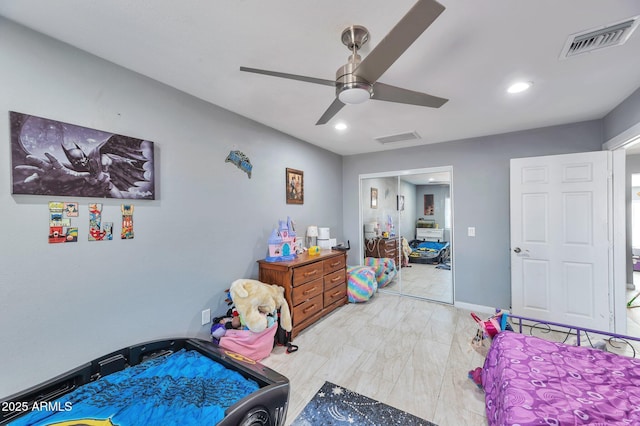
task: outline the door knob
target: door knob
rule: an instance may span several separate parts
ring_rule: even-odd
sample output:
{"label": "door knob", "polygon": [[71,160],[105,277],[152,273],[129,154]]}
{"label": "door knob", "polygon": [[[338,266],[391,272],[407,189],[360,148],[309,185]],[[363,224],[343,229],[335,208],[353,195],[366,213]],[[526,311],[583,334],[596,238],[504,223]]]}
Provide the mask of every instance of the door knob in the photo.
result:
{"label": "door knob", "polygon": [[520,253],[521,251],[522,250],[518,247],[517,246],[514,250],[515,253]]}

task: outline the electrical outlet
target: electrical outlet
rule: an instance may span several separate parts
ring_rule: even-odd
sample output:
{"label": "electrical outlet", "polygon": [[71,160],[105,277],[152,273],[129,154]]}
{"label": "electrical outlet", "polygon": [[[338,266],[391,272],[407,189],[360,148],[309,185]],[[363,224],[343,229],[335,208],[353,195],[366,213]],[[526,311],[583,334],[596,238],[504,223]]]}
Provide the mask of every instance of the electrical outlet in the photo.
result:
{"label": "electrical outlet", "polygon": [[202,311],[201,316],[202,326],[207,325],[210,321],[211,317],[210,316],[210,309],[207,309]]}
{"label": "electrical outlet", "polygon": [[475,232],[475,227],[468,227],[468,236],[471,237],[475,237],[476,233]]}

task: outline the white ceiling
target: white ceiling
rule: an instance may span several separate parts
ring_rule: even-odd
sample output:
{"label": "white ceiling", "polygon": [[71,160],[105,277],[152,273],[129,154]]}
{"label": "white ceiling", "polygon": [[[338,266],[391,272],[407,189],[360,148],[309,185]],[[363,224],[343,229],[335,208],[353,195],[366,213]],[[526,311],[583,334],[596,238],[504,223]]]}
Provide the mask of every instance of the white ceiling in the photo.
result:
{"label": "white ceiling", "polygon": [[[640,0],[439,0],[447,9],[378,80],[385,83],[450,99],[440,110],[378,101],[346,106],[325,126],[314,125],[336,95],[331,87],[238,71],[240,65],[334,80],[336,70],[346,62],[349,52],[339,39],[343,29],[352,24],[364,25],[370,32],[370,42],[360,50],[363,58],[411,8],[416,0],[217,0],[1,0],[0,14],[14,21],[202,99],[329,150],[344,155],[392,149],[602,118],[640,86],[640,29],[625,44],[562,60],[558,58],[569,35],[640,15]],[[373,138],[414,131],[421,136],[420,140],[382,145]],[[511,82],[521,79],[534,81],[533,89],[515,96],[504,92]],[[343,120],[350,128],[338,133],[332,125]]]}

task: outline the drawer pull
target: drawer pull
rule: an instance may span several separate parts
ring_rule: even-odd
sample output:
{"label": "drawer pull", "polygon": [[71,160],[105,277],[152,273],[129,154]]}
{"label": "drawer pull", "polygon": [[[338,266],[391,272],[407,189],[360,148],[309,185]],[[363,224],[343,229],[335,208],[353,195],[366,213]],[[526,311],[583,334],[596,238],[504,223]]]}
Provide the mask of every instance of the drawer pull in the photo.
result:
{"label": "drawer pull", "polygon": [[334,293],[331,296],[332,298],[338,296],[342,293],[342,291],[338,291]]}
{"label": "drawer pull", "polygon": [[309,289],[304,291],[303,294],[306,295],[315,291],[316,289],[315,285],[314,287],[313,287]]}
{"label": "drawer pull", "polygon": [[303,308],[303,313],[306,313],[311,310],[315,308],[315,304],[312,304],[312,305],[304,309]]}
{"label": "drawer pull", "polygon": [[305,272],[304,275],[306,277],[317,274],[318,271],[316,270],[312,270],[314,271]]}
{"label": "drawer pull", "polygon": [[338,261],[333,263],[329,266],[334,267],[340,264],[341,262],[342,261]]}
{"label": "drawer pull", "polygon": [[332,284],[334,282],[336,282],[342,279],[342,277],[338,276],[331,279]]}

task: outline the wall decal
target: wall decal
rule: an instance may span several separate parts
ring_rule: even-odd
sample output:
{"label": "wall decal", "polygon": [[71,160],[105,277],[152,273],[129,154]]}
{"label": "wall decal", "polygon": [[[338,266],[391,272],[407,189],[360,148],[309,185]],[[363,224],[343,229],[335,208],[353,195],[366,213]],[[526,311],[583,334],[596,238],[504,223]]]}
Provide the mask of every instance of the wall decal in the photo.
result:
{"label": "wall decal", "polygon": [[236,150],[232,150],[226,158],[224,162],[230,162],[243,171],[248,174],[248,178],[251,178],[252,168],[253,167],[249,159],[245,154],[240,151]]}
{"label": "wall decal", "polygon": [[79,213],[78,208],[78,203],[76,202],[66,202],[64,203],[64,207],[65,215],[68,217],[78,217]]}
{"label": "wall decal", "polygon": [[78,229],[74,227],[71,227],[71,220],[69,217],[75,217],[73,213],[69,214],[68,206],[75,205],[77,211],[77,203],[53,202],[49,202],[49,235],[48,239],[49,243],[56,243],[77,242],[78,233]]}
{"label": "wall decal", "polygon": [[88,205],[89,211],[89,233],[88,240],[93,241],[112,240],[112,236],[113,222],[105,222],[103,227],[101,223],[102,219],[102,211],[103,205],[100,203],[92,203]]}
{"label": "wall decal", "polygon": [[122,218],[122,222],[121,239],[134,239],[133,224],[133,219],[134,205],[121,205]]}
{"label": "wall decal", "polygon": [[95,197],[133,199],[155,199],[154,174],[153,142],[88,128],[11,111],[10,115],[12,162],[12,194],[19,194]]}

